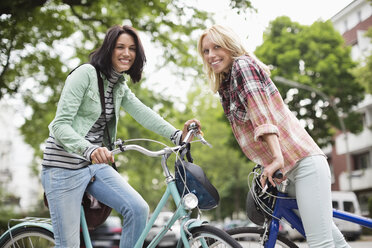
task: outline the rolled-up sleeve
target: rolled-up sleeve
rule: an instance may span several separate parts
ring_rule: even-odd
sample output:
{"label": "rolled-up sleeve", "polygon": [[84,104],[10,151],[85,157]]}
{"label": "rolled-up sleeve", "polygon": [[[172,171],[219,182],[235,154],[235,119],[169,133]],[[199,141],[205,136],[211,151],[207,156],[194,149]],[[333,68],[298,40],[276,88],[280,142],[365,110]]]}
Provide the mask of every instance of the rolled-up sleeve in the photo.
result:
{"label": "rolled-up sleeve", "polygon": [[234,65],[233,71],[234,83],[237,90],[237,94],[239,99],[244,106],[250,121],[253,127],[254,139],[256,141],[261,141],[261,137],[266,134],[275,134],[279,136],[279,132],[277,124],[282,118],[278,115],[282,115],[279,110],[282,103],[276,102],[282,100],[277,89],[269,77],[253,60],[243,59],[238,59]]}

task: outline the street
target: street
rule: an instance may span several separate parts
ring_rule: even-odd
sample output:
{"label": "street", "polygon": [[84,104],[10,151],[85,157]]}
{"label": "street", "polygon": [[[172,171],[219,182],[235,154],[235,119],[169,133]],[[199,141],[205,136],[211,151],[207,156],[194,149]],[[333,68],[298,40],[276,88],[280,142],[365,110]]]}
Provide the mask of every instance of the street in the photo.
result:
{"label": "street", "polygon": [[[354,242],[349,242],[349,245],[353,248],[371,248],[372,246],[372,241],[352,241]],[[296,244],[297,244],[299,248],[307,248],[308,246],[305,242],[299,243],[296,242]]]}
{"label": "street", "polygon": [[[353,248],[371,248],[372,246],[372,236],[363,236],[360,240],[356,241],[349,241],[348,244]],[[254,242],[254,244],[248,241],[241,241],[243,242],[239,242],[242,246],[243,248],[254,247],[262,247],[256,243],[258,242]],[[298,247],[301,248],[308,248],[308,246],[306,242],[295,242]],[[278,247],[280,247],[279,245]]]}
{"label": "street", "polygon": [[[360,240],[356,241],[349,241],[348,244],[353,248],[371,248],[372,246],[372,237],[370,236],[363,236]],[[300,248],[307,248],[308,246],[306,242],[296,242],[296,245]]]}

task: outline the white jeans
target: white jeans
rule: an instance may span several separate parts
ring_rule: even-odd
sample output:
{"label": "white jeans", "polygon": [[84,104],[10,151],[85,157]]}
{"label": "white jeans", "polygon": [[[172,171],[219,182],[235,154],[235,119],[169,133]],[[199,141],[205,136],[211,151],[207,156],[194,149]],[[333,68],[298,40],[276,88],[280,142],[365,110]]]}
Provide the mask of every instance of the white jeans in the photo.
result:
{"label": "white jeans", "polygon": [[296,166],[287,175],[290,182],[288,189],[289,195],[296,197],[300,215],[302,220],[305,231],[308,244],[311,248],[319,247],[330,248],[334,247],[339,248],[350,247],[346,242],[343,236],[334,223],[332,217],[331,183],[331,176],[329,166],[325,157],[320,155],[306,157],[298,162]]}

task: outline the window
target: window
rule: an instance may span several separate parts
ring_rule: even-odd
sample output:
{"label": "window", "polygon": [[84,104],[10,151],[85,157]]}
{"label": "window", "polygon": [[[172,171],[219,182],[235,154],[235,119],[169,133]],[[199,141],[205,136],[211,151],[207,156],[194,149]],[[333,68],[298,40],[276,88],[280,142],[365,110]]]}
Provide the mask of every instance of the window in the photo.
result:
{"label": "window", "polygon": [[348,31],[348,23],[346,19],[344,22],[344,26],[345,32]]}
{"label": "window", "polygon": [[372,126],[372,108],[368,108],[370,109],[367,109],[365,113],[364,112],[365,124],[367,128],[368,128]]}
{"label": "window", "polygon": [[366,153],[356,154],[358,155],[353,155],[354,169],[355,170],[359,170],[366,169],[370,167],[370,156],[369,152],[364,152]]}
{"label": "window", "polygon": [[372,192],[363,192],[358,194],[358,199],[360,206],[361,211],[363,216],[368,216],[369,214],[368,206],[368,202],[369,198],[372,198]]}
{"label": "window", "polygon": [[332,207],[337,210],[338,208],[339,210],[339,205],[337,201],[332,201]]}
{"label": "window", "polygon": [[358,11],[357,14],[358,18],[358,22],[359,24],[362,20],[361,13],[361,11]]}
{"label": "window", "polygon": [[349,201],[344,201],[343,203],[344,211],[352,213],[355,213],[355,208],[353,202]]}
{"label": "window", "polygon": [[336,179],[335,176],[334,167],[332,163],[332,158],[328,157],[327,160],[330,167],[331,175],[331,182],[332,184],[335,183]]}

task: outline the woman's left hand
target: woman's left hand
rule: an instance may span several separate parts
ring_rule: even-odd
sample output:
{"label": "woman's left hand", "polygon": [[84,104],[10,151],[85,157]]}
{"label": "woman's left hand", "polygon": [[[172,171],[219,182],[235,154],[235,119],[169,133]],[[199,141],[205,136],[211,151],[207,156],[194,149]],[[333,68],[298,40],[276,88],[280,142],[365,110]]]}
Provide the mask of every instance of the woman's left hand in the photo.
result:
{"label": "woman's left hand", "polygon": [[275,188],[276,184],[274,182],[274,181],[279,184],[283,181],[284,181],[284,178],[281,179],[273,178],[273,176],[276,171],[281,169],[284,168],[284,162],[283,157],[278,157],[280,158],[273,159],[273,161],[268,165],[264,167],[264,170],[261,176],[260,180],[262,187],[264,187],[266,183],[267,179]]}

